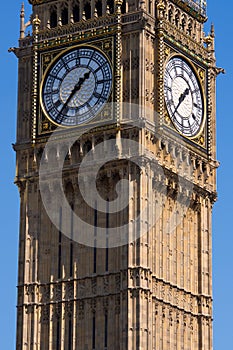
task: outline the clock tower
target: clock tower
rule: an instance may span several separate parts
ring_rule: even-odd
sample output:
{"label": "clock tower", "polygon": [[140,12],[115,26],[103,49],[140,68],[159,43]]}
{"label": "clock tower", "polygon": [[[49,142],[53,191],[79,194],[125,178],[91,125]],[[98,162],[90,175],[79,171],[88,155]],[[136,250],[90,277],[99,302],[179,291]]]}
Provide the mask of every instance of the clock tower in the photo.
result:
{"label": "clock tower", "polygon": [[[206,37],[203,28],[206,19],[206,1],[198,0],[65,0],[28,0],[32,7],[32,15],[29,22],[25,22],[24,5],[21,10],[19,47],[12,49],[18,58],[18,104],[16,152],[16,182],[20,193],[20,218],[17,323],[17,349],[84,350],[139,350],[212,350],[212,262],[211,230],[212,208],[216,198],[216,137],[215,78],[221,70],[215,65],[214,26]],[[32,34],[24,35],[27,26],[32,27]]]}

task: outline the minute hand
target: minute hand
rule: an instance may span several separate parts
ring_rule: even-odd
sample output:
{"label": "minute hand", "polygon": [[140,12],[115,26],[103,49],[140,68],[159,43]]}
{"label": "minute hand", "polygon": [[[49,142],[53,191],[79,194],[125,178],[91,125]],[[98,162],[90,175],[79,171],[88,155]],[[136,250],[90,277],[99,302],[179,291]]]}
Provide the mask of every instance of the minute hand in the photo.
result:
{"label": "minute hand", "polygon": [[86,73],[85,72],[84,77],[79,78],[78,84],[77,82],[76,84],[71,92],[71,93],[64,104],[60,112],[60,115],[67,106],[77,91],[79,91],[81,87],[84,82],[84,81],[88,79],[90,75],[90,71]]}
{"label": "minute hand", "polygon": [[175,109],[173,113],[173,117],[174,115],[183,101],[184,101],[185,97],[189,94],[189,88],[186,88],[186,89],[183,94],[181,94],[180,98],[179,96],[179,100],[178,104]]}

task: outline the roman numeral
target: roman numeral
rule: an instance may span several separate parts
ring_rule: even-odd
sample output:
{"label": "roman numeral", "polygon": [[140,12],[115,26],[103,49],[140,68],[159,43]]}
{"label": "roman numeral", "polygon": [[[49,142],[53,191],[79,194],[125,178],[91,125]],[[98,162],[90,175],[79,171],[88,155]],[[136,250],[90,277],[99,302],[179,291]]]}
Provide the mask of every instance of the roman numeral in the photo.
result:
{"label": "roman numeral", "polygon": [[58,79],[56,80],[62,81],[62,78],[59,77],[52,74],[50,74],[50,78],[51,77],[54,79]]}
{"label": "roman numeral", "polygon": [[62,61],[65,68],[69,73],[70,69],[68,65],[64,60],[63,58]]}
{"label": "roman numeral", "polygon": [[102,84],[106,82],[110,81],[110,77],[109,79],[97,80],[97,84]]}
{"label": "roman numeral", "polygon": [[57,108],[63,103],[59,100],[57,100],[54,104],[55,107]]}

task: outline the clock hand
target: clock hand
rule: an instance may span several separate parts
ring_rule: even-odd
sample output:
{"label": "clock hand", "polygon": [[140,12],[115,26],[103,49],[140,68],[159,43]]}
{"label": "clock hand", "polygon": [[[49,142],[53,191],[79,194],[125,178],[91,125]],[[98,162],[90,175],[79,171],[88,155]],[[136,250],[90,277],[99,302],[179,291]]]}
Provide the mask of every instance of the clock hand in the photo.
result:
{"label": "clock hand", "polygon": [[[59,114],[62,114],[63,111],[67,106],[75,94],[75,93],[81,89],[81,87],[85,81],[86,80],[90,77],[90,71],[88,72],[86,72],[83,77],[80,77],[78,82],[75,85],[69,96],[63,106]],[[62,120],[64,117],[65,116],[62,116]]]}
{"label": "clock hand", "polygon": [[183,101],[184,101],[185,97],[188,96],[189,92],[189,88],[185,88],[187,89],[180,95],[178,104],[175,109],[175,111],[174,111],[172,116],[174,116],[174,115]]}

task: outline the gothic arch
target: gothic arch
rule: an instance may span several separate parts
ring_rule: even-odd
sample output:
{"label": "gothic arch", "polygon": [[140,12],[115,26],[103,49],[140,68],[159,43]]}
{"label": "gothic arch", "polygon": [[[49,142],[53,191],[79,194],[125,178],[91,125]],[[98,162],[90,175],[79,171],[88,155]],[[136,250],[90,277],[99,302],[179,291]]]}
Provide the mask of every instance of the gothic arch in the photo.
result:
{"label": "gothic arch", "polygon": [[50,8],[50,27],[53,28],[57,27],[58,20],[57,15],[57,10],[56,6],[54,6]]}
{"label": "gothic arch", "polygon": [[114,0],[107,0],[107,6],[109,6],[109,10],[110,14],[113,14],[114,12]]}
{"label": "gothic arch", "polygon": [[126,0],[123,0],[123,2],[121,6],[121,13],[124,14],[126,13]]}
{"label": "gothic arch", "polygon": [[80,159],[80,145],[79,141],[77,141],[72,145],[71,149],[71,153],[72,163],[77,163]]}
{"label": "gothic arch", "polygon": [[91,17],[91,6],[90,2],[86,2],[84,5],[84,10],[86,19],[90,19]]}
{"label": "gothic arch", "polygon": [[62,25],[64,25],[68,24],[69,20],[68,10],[68,6],[67,3],[63,3],[65,4],[62,4],[61,11],[61,17]]}
{"label": "gothic arch", "polygon": [[187,34],[191,36],[193,32],[193,22],[190,18],[188,22]]}
{"label": "gothic arch", "polygon": [[168,8],[168,11],[167,16],[168,20],[170,23],[174,23],[174,8],[171,4]]}
{"label": "gothic arch", "polygon": [[68,201],[71,207],[72,206],[74,205],[75,194],[74,196],[74,189],[72,184],[71,181],[68,181],[65,186],[65,194]]}
{"label": "gothic arch", "polygon": [[80,7],[79,2],[75,2],[73,5],[72,9],[73,19],[74,22],[79,22],[80,20]]}
{"label": "gothic arch", "polygon": [[92,148],[92,144],[90,140],[87,140],[83,145],[83,153],[84,155],[88,153]]}
{"label": "gothic arch", "polygon": [[175,26],[178,28],[180,28],[180,12],[178,9],[175,14]]}
{"label": "gothic arch", "polygon": [[101,17],[102,15],[102,0],[97,0],[95,4],[95,5],[97,12],[98,17]]}
{"label": "gothic arch", "polygon": [[184,15],[182,15],[181,22],[181,28],[184,33],[186,32],[187,21],[187,17]]}

